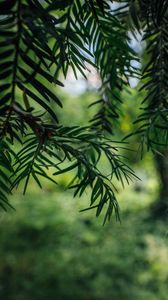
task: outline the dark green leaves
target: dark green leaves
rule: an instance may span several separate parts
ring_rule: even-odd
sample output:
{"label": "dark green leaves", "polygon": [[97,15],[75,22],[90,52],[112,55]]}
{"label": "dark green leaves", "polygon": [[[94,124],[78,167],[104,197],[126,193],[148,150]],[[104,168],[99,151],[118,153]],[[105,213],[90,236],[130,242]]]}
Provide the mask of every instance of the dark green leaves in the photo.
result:
{"label": "dark green leaves", "polygon": [[[128,85],[128,76],[134,76],[134,71],[131,67],[131,60],[134,59],[135,55],[128,43],[128,36],[127,27],[121,26],[122,18],[126,17],[121,11],[119,18],[114,10],[113,15],[106,4],[103,1],[102,4],[96,1],[100,9],[96,8],[96,12],[98,20],[97,22],[90,10],[86,18],[86,26],[90,35],[91,45],[93,49],[96,64],[99,68],[100,78],[102,83],[100,89],[101,101],[95,103],[98,111],[91,120],[91,126],[105,132],[113,133],[113,129],[118,120],[120,112],[120,105],[122,101],[121,96],[121,90]],[[100,6],[104,4],[104,9]]]}
{"label": "dark green leaves", "polygon": [[9,9],[10,10],[15,6],[16,2],[16,0],[8,0],[8,2],[4,1],[1,1],[0,6],[0,11],[2,15],[4,14],[8,14],[9,13]]}
{"label": "dark green leaves", "polygon": [[[86,190],[90,191],[90,208],[96,208],[96,216],[105,211],[104,222],[110,219],[113,211],[118,215],[118,207],[116,197],[116,189],[112,180],[118,181],[123,185],[135,177],[129,167],[123,163],[123,159],[119,154],[118,147],[104,137],[104,131],[112,132],[113,120],[118,118],[119,114],[118,106],[121,101],[120,92],[127,83],[127,76],[134,74],[130,61],[134,58],[134,54],[128,44],[127,29],[122,26],[119,18],[111,12],[109,1],[102,0],[84,1],[80,0],[66,1],[51,1],[18,0],[8,1],[7,10],[5,1],[0,1],[0,138],[0,193],[0,205],[5,209],[5,203],[8,203],[7,196],[14,189],[23,183],[23,192],[25,193],[29,184],[30,180],[34,180],[41,189],[42,185],[41,177],[54,181],[62,174],[70,172],[73,179],[69,185],[74,191],[74,196],[82,196]],[[100,90],[101,98],[95,104],[99,105],[100,109],[92,119],[90,128],[75,126],[71,123],[66,127],[59,124],[57,113],[58,109],[62,108],[62,102],[56,94],[57,90],[57,85],[63,87],[58,74],[66,76],[69,70],[73,71],[77,79],[79,73],[87,79],[87,72],[91,66],[99,71],[102,83]],[[102,158],[106,160],[107,168],[104,173],[100,167]]]}
{"label": "dark green leaves", "polygon": [[147,147],[147,149],[157,150],[157,147],[166,146],[168,141],[167,119],[168,119],[168,69],[168,43],[167,45],[168,37],[167,35],[168,25],[167,15],[168,11],[167,1],[150,1],[147,3],[140,1],[139,11],[140,13],[140,18],[144,27],[144,34],[143,38],[146,42],[146,59],[147,61],[143,71],[140,90],[145,92],[145,96],[142,102],[143,108],[142,106],[143,113],[140,114],[136,122],[138,126],[135,133],[140,135],[143,142]]}
{"label": "dark green leaves", "polygon": [[10,149],[7,144],[7,143],[1,141],[0,144],[0,206],[5,210],[7,210],[11,206],[8,200],[8,196],[10,193],[10,187],[11,183],[9,177],[10,179],[10,175],[12,171],[13,173],[13,169],[11,165],[11,153]]}

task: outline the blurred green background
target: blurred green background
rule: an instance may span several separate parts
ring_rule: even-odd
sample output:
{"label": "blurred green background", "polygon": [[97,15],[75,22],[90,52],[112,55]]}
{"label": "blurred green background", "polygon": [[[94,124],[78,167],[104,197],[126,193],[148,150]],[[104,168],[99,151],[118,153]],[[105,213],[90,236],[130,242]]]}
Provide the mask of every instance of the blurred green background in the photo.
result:
{"label": "blurred green background", "polygon": [[[90,300],[168,300],[168,235],[167,222],[161,218],[156,219],[151,216],[151,207],[158,197],[159,193],[159,181],[152,155],[147,153],[141,161],[136,151],[127,154],[129,162],[141,179],[131,184],[123,190],[120,185],[116,188],[120,191],[118,196],[121,213],[121,223],[115,221],[115,216],[110,224],[102,225],[103,217],[96,219],[94,211],[78,212],[82,208],[87,207],[89,199],[89,191],[80,199],[73,199],[73,193],[65,188],[71,177],[69,173],[59,178],[59,186],[55,186],[49,182],[44,182],[42,191],[32,182],[26,195],[23,197],[21,187],[11,198],[11,202],[17,211],[1,212],[0,217],[0,225],[1,229],[0,236],[0,299],[5,300]],[[88,91],[81,95],[64,95],[59,91],[63,99],[65,108],[64,114],[59,113],[61,121],[69,125],[86,123],[94,112],[87,109],[88,104],[98,97],[94,92]],[[127,134],[131,127],[135,112],[133,101],[136,91],[133,91],[134,95],[123,95],[129,100],[124,102],[125,111],[121,119],[121,126],[118,136]],[[137,142],[135,138],[131,143],[130,147],[137,149]]]}

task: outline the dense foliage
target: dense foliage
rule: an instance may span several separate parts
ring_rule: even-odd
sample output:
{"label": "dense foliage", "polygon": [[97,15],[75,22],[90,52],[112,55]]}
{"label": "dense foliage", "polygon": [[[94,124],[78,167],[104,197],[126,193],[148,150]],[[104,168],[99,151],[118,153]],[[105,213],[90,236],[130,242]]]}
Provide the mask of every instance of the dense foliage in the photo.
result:
{"label": "dense foliage", "polygon": [[[147,103],[137,121],[141,123],[135,133],[140,134],[142,143],[155,150],[155,144],[167,144],[167,30],[167,12],[168,6],[166,1],[135,1],[115,1],[114,7],[112,1],[88,0],[59,1],[9,0],[0,2],[0,91],[1,95],[0,118],[0,142],[1,146],[0,157],[0,204],[5,210],[9,204],[8,194],[23,181],[25,194],[30,178],[33,178],[41,188],[41,176],[54,181],[61,174],[74,170],[73,178],[68,187],[75,189],[74,195],[82,195],[88,187],[91,187],[90,208],[96,208],[96,216],[100,214],[105,205],[106,207],[104,222],[110,218],[114,209],[118,218],[118,203],[117,205],[114,177],[123,184],[132,180],[135,176],[131,169],[124,163],[124,159],[118,152],[119,146],[111,140],[107,134],[115,133],[115,124],[119,117],[121,108],[121,90],[129,85],[129,77],[140,77],[139,71],[133,66],[132,61],[138,59],[131,47],[129,41],[130,32],[136,36],[136,31],[142,33],[148,45],[147,49],[149,61],[143,72],[142,80],[144,81],[142,88],[147,90],[147,95],[143,103]],[[58,111],[62,106],[62,102],[53,90],[52,85],[63,86],[61,76],[66,77],[70,68],[77,79],[79,72],[86,78],[86,71],[90,65],[97,69],[101,80],[100,98],[91,105],[96,106],[97,110],[90,123],[83,127],[59,124]],[[101,158],[105,156],[109,165],[105,174],[100,167]],[[50,168],[54,176],[47,175]]]}
{"label": "dense foliage", "polygon": [[[120,197],[123,219],[123,223],[106,224],[106,228],[100,226],[100,220],[103,216],[98,220],[94,220],[94,211],[83,215],[77,212],[82,205],[77,199],[73,201],[71,192],[64,193],[60,190],[55,191],[54,186],[49,183],[42,194],[37,189],[35,184],[31,185],[31,191],[24,196],[17,192],[13,197],[13,201],[18,213],[1,214],[0,223],[1,228],[0,239],[0,254],[3,258],[0,262],[0,298],[7,300],[44,300],[48,299],[53,300],[57,299],[64,300],[78,299],[85,300],[127,300],[131,299],[140,300],[148,299],[157,300],[167,300],[168,286],[167,287],[168,273],[167,263],[168,257],[168,247],[167,230],[163,221],[148,221],[148,206],[156,191],[156,179],[150,178],[145,183],[145,189],[138,193],[133,190],[132,184],[127,192],[127,201],[125,201],[125,191]],[[153,170],[149,162],[146,166],[150,174]],[[151,182],[153,187],[151,190]]]}

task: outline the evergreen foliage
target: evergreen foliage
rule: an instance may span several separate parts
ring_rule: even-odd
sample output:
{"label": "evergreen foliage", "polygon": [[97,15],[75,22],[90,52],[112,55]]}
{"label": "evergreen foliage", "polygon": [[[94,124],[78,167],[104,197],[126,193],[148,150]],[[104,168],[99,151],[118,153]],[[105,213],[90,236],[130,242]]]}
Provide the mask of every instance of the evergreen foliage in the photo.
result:
{"label": "evergreen foliage", "polygon": [[[9,0],[0,2],[0,127],[0,141],[1,145],[0,160],[0,204],[5,210],[9,204],[8,194],[23,181],[25,194],[30,178],[33,178],[41,188],[41,176],[56,182],[54,177],[72,170],[76,173],[68,188],[74,188],[74,195],[82,195],[87,187],[91,187],[90,208],[96,208],[97,217],[106,205],[104,221],[109,220],[114,210],[118,219],[118,206],[114,181],[114,177],[123,184],[136,177],[132,170],[124,163],[124,159],[118,152],[119,146],[110,139],[108,134],[113,132],[121,110],[121,90],[129,85],[129,76],[135,77],[140,76],[139,71],[132,66],[132,60],[139,60],[129,44],[129,32],[143,31],[148,45],[149,61],[144,70],[142,78],[144,82],[141,88],[147,90],[144,112],[138,117],[139,127],[136,131],[147,145],[153,149],[155,143],[167,143],[167,12],[168,6],[166,1],[118,1],[118,7],[114,9],[112,2],[104,0],[66,0],[62,1],[44,0]],[[85,70],[92,64],[99,72],[102,84],[100,90],[100,98],[94,104],[97,108],[97,113],[93,117],[89,126],[84,127],[72,126],[66,127],[59,123],[57,112],[57,107],[62,107],[62,101],[52,90],[53,85],[64,86],[60,79],[60,73],[66,78],[68,70],[72,69],[76,78],[79,72],[86,78]],[[108,160],[110,168],[110,174],[104,174],[100,168],[100,160],[103,155]],[[54,169],[53,176],[49,177],[48,172],[49,168]],[[53,103],[55,108],[53,112]]]}

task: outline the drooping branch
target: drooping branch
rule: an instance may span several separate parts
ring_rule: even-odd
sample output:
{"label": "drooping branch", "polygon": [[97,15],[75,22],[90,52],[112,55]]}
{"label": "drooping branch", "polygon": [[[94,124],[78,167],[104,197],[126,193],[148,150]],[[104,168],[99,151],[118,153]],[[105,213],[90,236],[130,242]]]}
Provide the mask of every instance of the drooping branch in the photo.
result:
{"label": "drooping branch", "polygon": [[[165,2],[163,1],[160,2],[160,11],[158,12],[158,2],[153,1],[146,5],[144,3],[141,4],[142,13],[145,19],[146,27],[144,28],[144,39],[147,45],[147,56],[148,56],[148,61],[143,71],[143,77],[142,76],[143,84],[142,83],[141,90],[145,90],[147,94],[142,103],[144,112],[139,117],[137,123],[140,125],[136,133],[139,133],[142,136],[143,141],[148,147],[154,149],[157,148],[157,145],[167,145],[168,142],[168,131],[167,131],[167,126],[168,126],[167,116],[168,117],[168,83],[167,83],[167,74],[168,74],[168,56],[167,56],[168,44],[167,43],[168,20],[167,21],[168,7],[163,6],[165,5]],[[163,11],[163,7],[165,7],[165,11]],[[163,7],[161,5],[162,2]]]}

